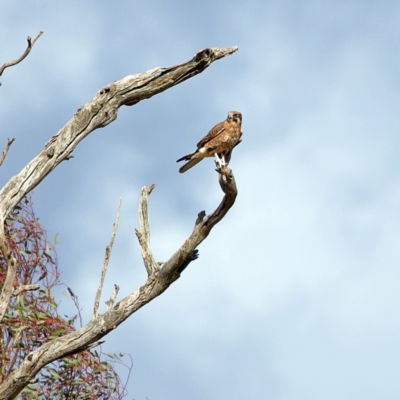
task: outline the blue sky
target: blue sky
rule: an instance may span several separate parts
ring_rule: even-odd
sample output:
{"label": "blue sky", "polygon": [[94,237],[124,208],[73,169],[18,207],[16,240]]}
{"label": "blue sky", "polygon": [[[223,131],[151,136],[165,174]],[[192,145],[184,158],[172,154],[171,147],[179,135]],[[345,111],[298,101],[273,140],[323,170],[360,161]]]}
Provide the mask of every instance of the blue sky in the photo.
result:
{"label": "blue sky", "polygon": [[[232,109],[243,112],[243,142],[236,150],[231,163],[240,193],[234,207],[200,247],[200,256],[171,288],[107,336],[104,350],[130,353],[134,361],[128,398],[143,399],[308,399],[398,399],[400,394],[399,296],[400,230],[399,118],[400,82],[400,3],[393,1],[213,1],[193,2],[152,0],[145,2],[123,1],[116,3],[88,1],[52,2],[0,2],[0,63],[16,58],[24,50],[26,37],[45,31],[24,63],[3,72],[0,90],[3,146],[8,136],[16,139],[1,170],[0,183],[4,184],[43,149],[45,143],[103,86],[124,76],[189,60],[200,48],[239,46],[238,52],[211,65],[204,73],[136,106],[121,108],[117,121],[87,137],[74,152],[75,158],[60,165],[34,192],[35,209],[51,238],[59,232],[58,256],[63,280],[79,296],[85,322],[90,320],[105,248],[108,243],[120,196],[123,201],[120,225],[102,298],[106,302],[116,282],[121,288],[120,298],[136,289],[146,277],[134,231],[138,224],[137,210],[141,186],[157,184],[149,200],[154,258],[165,262],[190,233],[199,210],[213,211],[222,197],[212,160],[206,160],[182,176],[174,160],[191,151],[202,136]],[[60,292],[61,310],[72,310],[68,301]]]}

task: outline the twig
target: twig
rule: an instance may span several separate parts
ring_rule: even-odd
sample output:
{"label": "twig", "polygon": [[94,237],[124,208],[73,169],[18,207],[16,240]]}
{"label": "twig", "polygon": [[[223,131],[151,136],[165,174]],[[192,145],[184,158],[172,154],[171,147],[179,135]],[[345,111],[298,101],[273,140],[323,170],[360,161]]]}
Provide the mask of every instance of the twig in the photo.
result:
{"label": "twig", "polygon": [[204,210],[199,213],[198,214],[198,218],[196,219],[195,226],[202,222],[203,221],[205,216],[206,216],[206,212]]}
{"label": "twig", "polygon": [[13,296],[17,296],[23,292],[28,291],[32,291],[40,289],[40,284],[33,284],[31,285],[25,285],[21,286],[16,289],[13,290],[12,295]]}
{"label": "twig", "polygon": [[129,366],[125,363],[121,364],[124,366],[128,369],[128,374],[126,378],[125,383],[123,387],[123,393],[127,393],[125,394],[128,395],[128,393],[129,393],[126,388],[129,381],[133,366],[133,360],[131,355],[129,354],[123,354],[126,355],[130,358],[130,366]]}
{"label": "twig", "polygon": [[135,232],[138,238],[141,249],[142,256],[147,272],[148,276],[152,276],[156,274],[159,270],[159,264],[155,260],[152,254],[150,243],[150,229],[148,207],[148,198],[155,186],[154,184],[149,187],[143,187],[141,192],[141,196],[139,208],[139,220],[140,230],[135,229]]}
{"label": "twig", "polygon": [[8,141],[6,146],[4,150],[0,159],[0,166],[2,165],[12,144],[15,139],[13,138],[8,138]]}
{"label": "twig", "polygon": [[32,40],[30,36],[27,37],[28,44],[27,48],[23,54],[17,59],[13,61],[7,62],[0,68],[0,76],[1,76],[5,69],[9,67],[13,66],[19,63],[24,59],[25,59],[30,52],[33,46],[36,41],[43,33],[43,31],[40,31],[33,41]]}
{"label": "twig", "polygon": [[120,197],[117,214],[116,220],[113,226],[113,230],[109,246],[106,247],[106,249],[104,261],[101,274],[101,280],[96,294],[93,315],[93,320],[98,316],[98,312],[101,295],[107,270],[111,252],[118,227],[119,222],[120,212],[122,201]]}
{"label": "twig", "polygon": [[73,292],[71,288],[65,285],[63,286],[66,286],[69,293],[71,299],[74,303],[75,307],[76,307],[79,319],[80,324],[81,328],[83,324],[82,322],[82,319],[81,308],[80,308],[78,296]]}
{"label": "twig", "polygon": [[112,307],[114,304],[114,302],[118,294],[119,290],[120,289],[118,285],[114,284],[114,291],[110,298],[110,300],[106,302],[107,306],[107,311],[109,311]]}

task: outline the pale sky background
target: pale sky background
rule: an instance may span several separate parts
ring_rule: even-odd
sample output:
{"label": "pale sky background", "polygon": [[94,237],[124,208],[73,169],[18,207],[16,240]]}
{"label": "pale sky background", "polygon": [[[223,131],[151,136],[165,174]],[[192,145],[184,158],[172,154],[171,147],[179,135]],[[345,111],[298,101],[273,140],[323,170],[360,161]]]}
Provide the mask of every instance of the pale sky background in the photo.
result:
{"label": "pale sky background", "polygon": [[[108,336],[102,350],[130,353],[134,361],[127,399],[174,400],[179,399],[358,400],[400,398],[400,160],[399,111],[400,89],[400,2],[396,1],[168,1],[0,1],[0,63],[17,58],[26,47],[26,36],[44,32],[25,61],[2,74],[0,92],[1,150],[10,136],[16,138],[0,174],[2,185],[43,149],[46,142],[102,87],[127,75],[187,61],[201,48],[239,46],[239,52],[212,64],[204,73],[133,107],[121,108],[116,122],[91,134],[74,152],[75,158],[60,165],[34,192],[35,209],[51,239],[59,232],[58,257],[63,280],[79,297],[85,322],[90,320],[105,248],[109,240],[120,196],[123,200],[121,221],[103,294],[102,307],[117,283],[121,288],[119,299],[136,289],[146,278],[134,230],[138,225],[137,210],[141,186],[157,184],[149,200],[154,258],[165,262],[189,235],[199,210],[214,211],[222,197],[212,160],[207,160],[181,176],[175,160],[193,149],[200,138],[232,109],[243,112],[243,142],[235,151],[231,164],[240,191],[235,206],[199,248],[200,256],[164,294],[145,307]],[[61,311],[72,310],[69,300],[60,293]]]}

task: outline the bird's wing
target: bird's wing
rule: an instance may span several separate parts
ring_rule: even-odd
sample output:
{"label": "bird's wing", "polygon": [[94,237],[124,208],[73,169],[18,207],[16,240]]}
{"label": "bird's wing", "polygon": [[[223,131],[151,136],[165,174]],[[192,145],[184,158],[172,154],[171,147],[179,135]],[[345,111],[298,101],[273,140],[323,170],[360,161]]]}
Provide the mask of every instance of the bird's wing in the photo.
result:
{"label": "bird's wing", "polygon": [[200,140],[197,145],[198,148],[202,148],[205,144],[214,138],[219,135],[224,131],[225,131],[225,126],[224,122],[226,121],[223,121],[214,126],[207,135]]}

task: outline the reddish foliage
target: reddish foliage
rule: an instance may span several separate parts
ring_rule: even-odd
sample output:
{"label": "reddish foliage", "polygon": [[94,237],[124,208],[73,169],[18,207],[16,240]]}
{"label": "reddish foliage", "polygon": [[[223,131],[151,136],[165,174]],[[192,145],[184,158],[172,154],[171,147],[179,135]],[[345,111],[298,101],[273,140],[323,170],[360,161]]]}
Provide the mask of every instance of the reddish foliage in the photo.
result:
{"label": "reddish foliage", "polygon": [[[57,255],[54,248],[47,240],[46,233],[35,216],[30,198],[25,198],[12,212],[5,222],[5,227],[7,239],[18,265],[14,288],[24,285],[39,283],[42,287],[37,291],[26,291],[11,299],[3,323],[0,327],[0,384],[24,359],[28,354],[50,340],[75,330],[74,324],[77,316],[66,320],[58,314],[57,305],[50,290],[59,282],[60,273],[57,263]],[[96,351],[83,351],[85,352],[58,360],[47,366],[37,375],[35,382],[26,387],[20,397],[24,399],[60,399],[122,399],[126,394],[126,390],[114,368],[115,362],[125,365],[117,355],[105,355]],[[6,272],[6,263],[0,254],[0,290],[4,283]],[[72,298],[77,306],[77,299],[73,294]]]}

